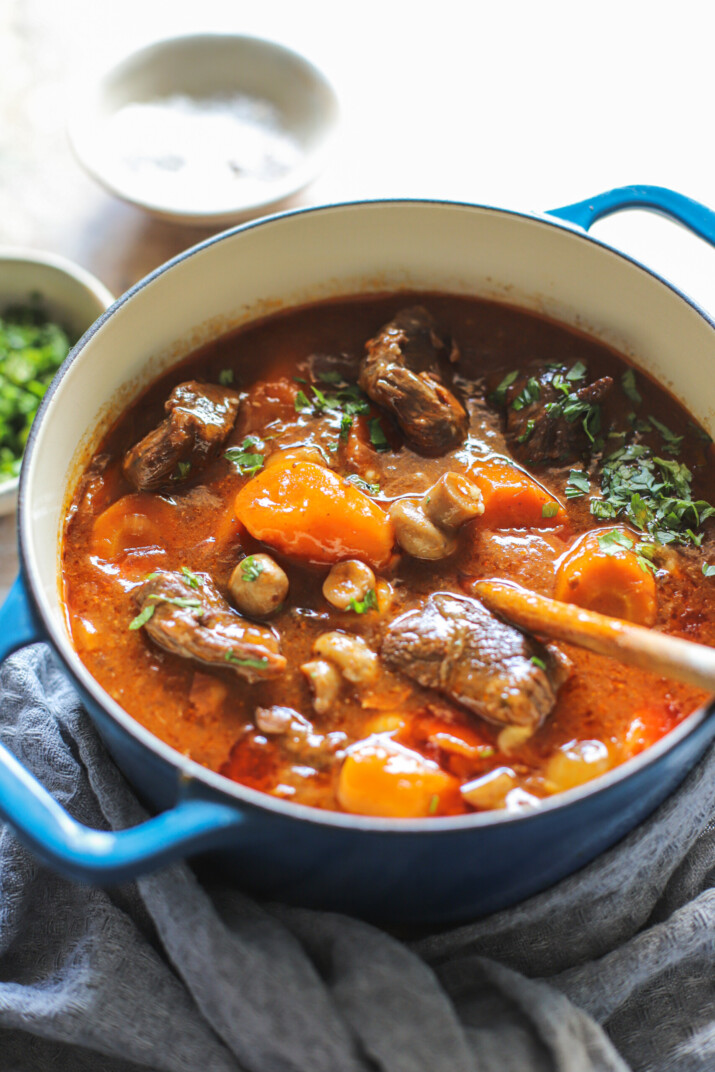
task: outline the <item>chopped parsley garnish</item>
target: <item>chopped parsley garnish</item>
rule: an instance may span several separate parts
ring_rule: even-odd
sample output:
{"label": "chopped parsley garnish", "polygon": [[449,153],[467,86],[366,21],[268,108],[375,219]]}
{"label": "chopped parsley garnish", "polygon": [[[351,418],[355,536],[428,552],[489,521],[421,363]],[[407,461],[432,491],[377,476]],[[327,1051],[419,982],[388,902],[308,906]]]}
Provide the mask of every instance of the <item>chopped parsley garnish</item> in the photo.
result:
{"label": "chopped parsley garnish", "polygon": [[128,628],[131,630],[137,630],[143,627],[152,617],[156,608],[156,603],[147,603],[139,614],[133,619]]}
{"label": "chopped parsley garnish", "polygon": [[622,374],[621,381],[623,392],[633,404],[638,406],[642,403],[642,398],[637,388],[636,383],[635,373],[633,369],[629,368]]}
{"label": "chopped parsley garnish", "polygon": [[535,426],[535,420],[530,418],[527,422],[524,432],[519,436],[518,436],[516,441],[519,443],[522,443],[527,441],[531,435]]}
{"label": "chopped parsley garnish", "polygon": [[620,550],[634,551],[639,567],[645,572],[657,573],[657,566],[652,562],[656,549],[653,543],[640,541],[637,543],[624,532],[617,530],[612,530],[599,535],[598,542],[600,549],[609,556],[616,556]]}
{"label": "chopped parsley garnish", "polygon": [[715,565],[710,564],[703,562],[702,568],[702,572],[705,577],[715,576]]}
{"label": "chopped parsley garnish", "polygon": [[198,589],[202,583],[202,579],[195,574],[186,566],[182,566],[181,571],[189,586],[194,589]]}
{"label": "chopped parsley garnish", "polygon": [[439,794],[434,794],[431,798],[428,811],[430,815],[434,815],[439,807],[440,799]]}
{"label": "chopped parsley garnish", "polygon": [[540,657],[536,656],[532,656],[530,660],[532,664],[533,664],[543,671],[545,672],[547,669],[545,662]]}
{"label": "chopped parsley garnish", "polygon": [[375,449],[379,452],[384,452],[390,449],[389,443],[378,418],[373,418],[368,422],[369,428],[370,440]]}
{"label": "chopped parsley garnish", "polygon": [[352,611],[358,614],[362,614],[370,610],[378,608],[378,603],[376,593],[374,589],[370,588],[367,591],[363,600],[359,601],[353,598],[347,606],[347,610]]}
{"label": "chopped parsley garnish", "polygon": [[522,390],[510,406],[515,411],[519,411],[529,405],[539,400],[541,395],[540,385],[536,378],[530,377]]}
{"label": "chopped parsley garnish", "polygon": [[201,601],[197,599],[182,597],[173,597],[156,594],[151,594],[148,598],[147,602],[142,610],[133,620],[129,626],[129,630],[137,630],[146,624],[152,617],[158,603],[167,603],[181,607],[196,608],[201,608]]}
{"label": "chopped parsley garnish", "polygon": [[310,400],[302,389],[297,392],[294,403],[296,412],[302,412],[313,408]]}
{"label": "chopped parsley garnish", "polygon": [[177,464],[177,469],[173,479],[180,480],[186,479],[191,469],[191,463],[187,461],[179,461]]}
{"label": "chopped parsley garnish", "polygon": [[663,440],[663,448],[665,452],[677,455],[684,437],[681,435],[676,435],[661,422],[652,415],[648,419],[650,423],[660,434]]}
{"label": "chopped parsley garnish", "polygon": [[219,383],[224,386],[228,386],[234,382],[234,371],[230,368],[225,368],[220,371],[218,377]]}
{"label": "chopped parsley garnish", "polygon": [[640,444],[631,443],[608,456],[604,461],[601,474],[601,499],[591,498],[591,514],[602,519],[624,518],[640,531],[646,532],[660,544],[697,542],[697,530],[707,518],[715,515],[715,508],[704,500],[692,500],[692,474],[686,466],[675,460],[654,456],[650,448]]}
{"label": "chopped parsley garnish", "polygon": [[254,449],[260,441],[255,437],[249,436],[244,439],[242,446],[229,448],[224,454],[224,458],[236,465],[241,476],[254,476],[262,467],[264,463],[264,454],[255,453]]}
{"label": "chopped parsley garnish", "polygon": [[565,488],[565,492],[566,498],[576,498],[588,494],[590,490],[590,482],[588,474],[583,470],[571,470]]}
{"label": "chopped parsley garnish", "polygon": [[557,501],[553,501],[542,504],[542,518],[552,518],[556,516],[559,510],[559,505]]}
{"label": "chopped parsley garnish", "polygon": [[519,370],[513,370],[506,375],[499,384],[491,396],[491,400],[497,405],[503,405],[505,401],[507,391],[519,375]]}
{"label": "chopped parsley garnish", "polygon": [[585,378],[587,370],[583,361],[577,361],[565,374],[565,378],[570,382],[576,382]]}
{"label": "chopped parsley garnish", "polygon": [[633,548],[634,542],[628,535],[621,531],[613,529],[598,536],[598,543],[600,548],[606,555],[611,556],[617,555],[620,549],[624,549],[629,550]]}
{"label": "chopped parsley garnish", "polygon": [[52,378],[69,351],[70,341],[67,335],[59,326],[48,321],[39,304],[36,300],[31,305],[7,309],[0,319],[0,480],[16,477],[19,473],[22,456],[36,411]]}
{"label": "chopped parsley garnish", "polygon": [[264,669],[268,664],[268,660],[265,656],[258,659],[250,658],[241,658],[237,656],[230,650],[225,653],[224,660],[234,665],[239,665],[260,670]]}
{"label": "chopped parsley garnish", "polygon": [[[552,420],[562,416],[568,423],[574,423],[579,420],[589,440],[593,443],[601,428],[601,409],[599,404],[587,401],[578,397],[578,392],[568,392],[564,399],[547,404],[546,413]],[[554,377],[554,386],[558,386]]]}
{"label": "chopped parsley garnish", "polygon": [[351,429],[353,424],[354,418],[348,414],[344,414],[341,419],[339,436],[341,440],[347,441]]}
{"label": "chopped parsley garnish", "polygon": [[332,370],[325,370],[317,373],[318,379],[323,383],[335,385],[345,383],[344,377],[339,372]]}
{"label": "chopped parsley garnish", "polygon": [[380,494],[380,487],[379,483],[370,483],[366,481],[357,474],[351,474],[345,478],[363,491],[372,496],[376,496]]}
{"label": "chopped parsley garnish", "polygon": [[295,375],[292,378],[294,382],[302,384],[307,384],[307,380],[303,377]]}
{"label": "chopped parsley garnish", "polygon": [[256,559],[253,555],[248,555],[241,563],[241,575],[244,581],[249,582],[255,582],[264,570],[264,566],[262,562]]}

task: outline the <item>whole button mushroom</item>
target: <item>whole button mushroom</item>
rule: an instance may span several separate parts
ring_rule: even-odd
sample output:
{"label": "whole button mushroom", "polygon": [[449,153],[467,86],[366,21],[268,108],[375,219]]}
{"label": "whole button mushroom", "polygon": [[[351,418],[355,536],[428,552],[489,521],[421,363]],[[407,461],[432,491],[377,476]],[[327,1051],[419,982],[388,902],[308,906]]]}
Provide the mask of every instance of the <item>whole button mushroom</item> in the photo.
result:
{"label": "whole button mushroom", "polygon": [[401,499],[392,504],[389,511],[398,544],[407,553],[417,558],[427,560],[438,560],[446,557],[456,551],[457,543],[453,536],[439,528],[427,517],[421,504],[415,500]]}
{"label": "whole button mushroom", "polygon": [[234,569],[229,580],[229,592],[236,608],[250,617],[265,617],[276,611],[288,595],[289,583],[287,575],[271,556],[263,553],[246,556]]}
{"label": "whole button mushroom", "polygon": [[340,610],[347,610],[365,600],[368,592],[375,591],[376,583],[375,575],[371,568],[357,559],[351,559],[336,564],[332,567],[323,584],[323,593],[327,601]]}

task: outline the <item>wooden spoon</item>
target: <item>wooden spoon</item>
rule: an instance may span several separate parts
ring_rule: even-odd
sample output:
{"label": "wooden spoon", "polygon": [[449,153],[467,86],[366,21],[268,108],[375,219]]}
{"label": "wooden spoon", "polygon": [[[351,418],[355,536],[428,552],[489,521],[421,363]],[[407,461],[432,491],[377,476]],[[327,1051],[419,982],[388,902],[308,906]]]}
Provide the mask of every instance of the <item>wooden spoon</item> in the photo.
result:
{"label": "wooden spoon", "polygon": [[631,665],[699,687],[710,692],[715,692],[715,648],[665,634],[536,594],[513,583],[496,580],[482,580],[474,585],[475,593],[490,610],[525,630],[552,639],[565,641]]}

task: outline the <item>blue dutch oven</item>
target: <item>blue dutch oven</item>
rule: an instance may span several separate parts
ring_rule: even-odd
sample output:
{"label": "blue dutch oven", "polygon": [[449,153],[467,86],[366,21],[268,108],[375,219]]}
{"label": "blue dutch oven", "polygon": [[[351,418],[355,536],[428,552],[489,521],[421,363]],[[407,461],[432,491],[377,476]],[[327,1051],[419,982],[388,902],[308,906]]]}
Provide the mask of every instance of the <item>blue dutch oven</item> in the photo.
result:
{"label": "blue dutch oven", "polygon": [[51,642],[112,756],[154,815],[136,828],[113,832],[88,829],[71,818],[5,748],[0,748],[0,811],[21,838],[49,865],[78,880],[105,885],[118,883],[182,858],[211,852],[243,888],[274,898],[400,924],[449,924],[488,913],[534,894],[586,864],[649,815],[682,780],[715,737],[711,705],[696,711],[657,745],[593,782],[552,798],[533,811],[484,813],[424,820],[381,819],[320,811],[266,796],[205,769],[165,745],[126,714],[91,677],[72,648],[60,599],[59,552],[64,512],[84,465],[112,418],[154,377],[207,339],[271,311],[339,295],[403,288],[477,294],[540,311],[612,344],[671,391],[712,433],[715,420],[715,378],[701,373],[715,366],[715,329],[710,319],[666,280],[586,233],[595,219],[634,205],[665,213],[715,245],[715,214],[690,199],[658,187],[625,187],[543,215],[466,204],[408,200],[374,201],[314,208],[267,218],[229,231],[191,249],[147,277],[113,305],[72,350],[44,400],[28,443],[20,485],[19,526],[21,573],[0,612],[0,658],[37,639]]}

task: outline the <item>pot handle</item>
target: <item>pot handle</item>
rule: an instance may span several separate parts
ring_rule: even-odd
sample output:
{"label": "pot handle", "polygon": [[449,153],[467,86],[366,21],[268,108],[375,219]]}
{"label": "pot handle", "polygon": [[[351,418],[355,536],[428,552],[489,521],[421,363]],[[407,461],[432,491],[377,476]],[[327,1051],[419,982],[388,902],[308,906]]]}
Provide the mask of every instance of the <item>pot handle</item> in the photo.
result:
{"label": "pot handle", "polygon": [[711,244],[715,245],[715,212],[691,198],[664,187],[647,185],[635,185],[616,188],[579,202],[550,210],[548,214],[570,222],[587,231],[598,220],[621,210],[639,207],[657,212],[684,225],[698,236]]}
{"label": "pot handle", "polygon": [[[225,843],[235,831],[245,823],[245,815],[231,806],[199,799],[183,800],[172,808],[132,828],[115,832],[89,828],[72,818],[7,748],[0,744],[0,814],[14,830],[20,840],[55,870],[73,879],[105,885],[117,884],[199,851],[204,852]],[[19,575],[0,610],[0,661],[20,647],[45,638],[45,634],[34,613],[23,579]]]}

